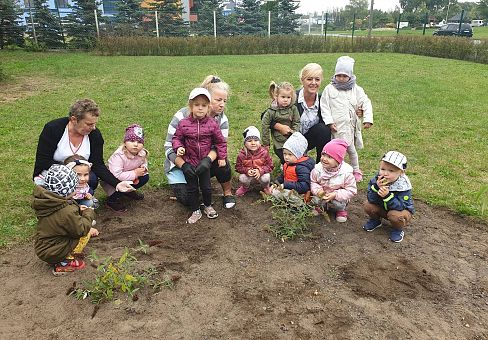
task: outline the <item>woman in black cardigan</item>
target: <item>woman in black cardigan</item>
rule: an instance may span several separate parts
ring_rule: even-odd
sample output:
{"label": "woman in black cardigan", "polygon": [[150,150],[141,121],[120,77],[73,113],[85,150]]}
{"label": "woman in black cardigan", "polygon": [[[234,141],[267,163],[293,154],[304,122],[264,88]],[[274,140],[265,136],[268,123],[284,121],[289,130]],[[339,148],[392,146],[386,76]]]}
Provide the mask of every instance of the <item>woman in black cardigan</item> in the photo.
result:
{"label": "woman in black cardigan", "polygon": [[68,117],[59,118],[49,122],[45,125],[39,137],[33,176],[35,181],[53,164],[57,163],[62,164],[67,157],[77,154],[86,158],[92,165],[89,184],[93,191],[98,186],[98,178],[117,188],[116,193],[110,196],[107,201],[107,205],[113,209],[118,211],[125,210],[125,205],[120,201],[121,194],[118,192],[127,192],[135,190],[127,181],[119,181],[109,170],[104,163],[103,154],[103,147],[104,141],[100,131],[95,127],[101,111],[98,106],[92,99],[84,99],[76,102],[71,106]]}

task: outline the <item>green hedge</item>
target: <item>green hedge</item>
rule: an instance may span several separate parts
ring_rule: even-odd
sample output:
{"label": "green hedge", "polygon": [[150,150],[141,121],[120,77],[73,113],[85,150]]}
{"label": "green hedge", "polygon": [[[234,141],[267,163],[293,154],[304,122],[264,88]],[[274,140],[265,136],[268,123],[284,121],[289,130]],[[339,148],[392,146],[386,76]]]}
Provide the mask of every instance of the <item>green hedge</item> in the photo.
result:
{"label": "green hedge", "polygon": [[357,37],[353,39],[349,37],[327,37],[326,41],[323,36],[283,36],[259,37],[237,36],[235,37],[184,37],[180,38],[174,37],[157,38],[147,37],[105,37],[100,40],[96,49],[97,53],[104,55],[128,55],[132,56],[145,55],[179,56],[186,55],[242,55],[265,54],[284,54],[305,53],[390,52],[430,56],[471,61],[481,63],[488,63],[488,41],[451,37],[398,36],[394,37]]}

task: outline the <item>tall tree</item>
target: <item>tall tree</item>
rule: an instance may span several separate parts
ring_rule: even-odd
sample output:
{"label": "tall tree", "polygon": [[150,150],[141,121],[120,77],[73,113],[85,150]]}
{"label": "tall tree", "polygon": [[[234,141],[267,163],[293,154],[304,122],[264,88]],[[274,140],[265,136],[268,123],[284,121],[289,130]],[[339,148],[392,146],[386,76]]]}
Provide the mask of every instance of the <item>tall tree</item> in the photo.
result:
{"label": "tall tree", "polygon": [[197,9],[196,13],[198,17],[198,21],[193,28],[196,34],[201,35],[213,35],[214,31],[214,12],[215,10],[216,16],[217,35],[227,35],[227,24],[225,19],[222,13],[222,0],[198,0]]}
{"label": "tall tree", "polygon": [[179,36],[188,35],[188,28],[186,24],[183,19],[183,6],[180,0],[154,0],[148,3],[152,10],[158,11],[158,22],[160,34],[164,36]]}
{"label": "tall tree", "polygon": [[16,6],[13,0],[0,0],[0,49],[2,49],[6,46],[11,45],[24,46],[24,41],[23,36],[24,28],[19,25],[19,19],[20,11]]}
{"label": "tall tree", "polygon": [[117,3],[117,11],[113,19],[113,34],[123,36],[132,35],[140,35],[144,34],[143,25],[144,10],[141,7],[142,0],[119,0]]}
{"label": "tall tree", "polygon": [[[26,20],[34,23],[37,42],[42,45],[48,48],[59,48],[64,45],[64,41],[62,31],[62,27],[59,19],[52,14],[47,5],[46,0],[32,0],[33,9],[32,10],[33,17],[32,22],[29,16]],[[33,30],[30,30],[29,32],[32,37]]]}
{"label": "tall tree", "polygon": [[237,7],[236,12],[238,34],[249,35],[257,35],[265,33],[264,17],[265,17],[264,13],[261,8],[260,1],[258,0],[243,0],[240,6]]}
{"label": "tall tree", "polygon": [[101,22],[101,14],[97,7],[99,3],[93,0],[78,0],[68,7],[72,8],[72,13],[67,16],[68,25],[67,26],[67,33],[70,40],[70,45],[74,48],[82,48],[87,49],[92,48],[96,45],[97,37],[95,17],[95,11],[97,11],[98,22]]}
{"label": "tall tree", "polygon": [[481,18],[488,20],[488,0],[481,0],[478,3],[477,8],[479,15],[480,13]]}
{"label": "tall tree", "polygon": [[295,13],[299,6],[299,4],[292,0],[277,0],[277,6],[278,14],[276,26],[278,34],[296,34],[299,27],[300,26],[299,21],[300,15]]}

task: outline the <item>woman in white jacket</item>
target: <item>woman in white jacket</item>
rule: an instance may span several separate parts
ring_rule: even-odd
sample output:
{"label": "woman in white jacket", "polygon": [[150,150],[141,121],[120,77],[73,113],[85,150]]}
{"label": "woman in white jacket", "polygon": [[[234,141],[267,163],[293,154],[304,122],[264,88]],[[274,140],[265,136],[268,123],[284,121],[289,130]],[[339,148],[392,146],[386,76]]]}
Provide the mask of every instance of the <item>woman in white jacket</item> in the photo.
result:
{"label": "woman in white jacket", "polygon": [[346,140],[349,145],[347,151],[354,176],[357,182],[362,181],[362,171],[360,170],[357,149],[363,148],[363,143],[361,129],[361,121],[364,128],[366,129],[371,127],[373,123],[373,112],[371,102],[361,86],[356,85],[356,77],[353,73],[354,59],[348,56],[341,56],[337,61],[334,75],[331,80],[330,84],[326,86],[322,94],[320,103],[322,116],[324,123],[330,127],[333,138],[340,138]]}

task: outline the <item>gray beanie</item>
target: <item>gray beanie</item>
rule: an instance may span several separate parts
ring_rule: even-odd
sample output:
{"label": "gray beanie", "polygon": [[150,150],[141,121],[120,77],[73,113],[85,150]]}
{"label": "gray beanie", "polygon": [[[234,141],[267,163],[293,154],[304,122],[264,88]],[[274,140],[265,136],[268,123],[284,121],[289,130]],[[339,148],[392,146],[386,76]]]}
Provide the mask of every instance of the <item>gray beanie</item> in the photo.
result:
{"label": "gray beanie", "polygon": [[64,165],[57,164],[53,164],[47,171],[46,175],[45,175],[43,187],[49,191],[50,191],[61,196],[66,197],[73,193],[75,189],[79,182],[77,174],[71,169]]}
{"label": "gray beanie", "polygon": [[306,138],[299,132],[294,132],[286,141],[283,146],[283,148],[288,150],[298,159],[302,157],[305,153],[307,151],[308,143]]}
{"label": "gray beanie", "polygon": [[353,69],[355,61],[354,59],[348,56],[342,56],[338,58],[335,69],[335,73],[334,76],[341,74],[351,77],[353,76]]}

